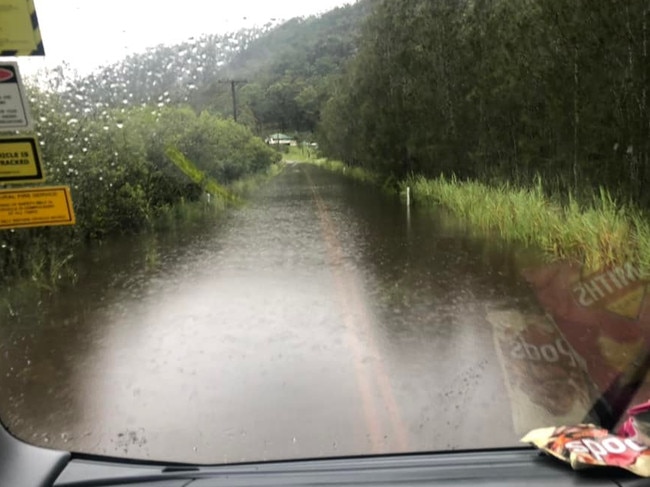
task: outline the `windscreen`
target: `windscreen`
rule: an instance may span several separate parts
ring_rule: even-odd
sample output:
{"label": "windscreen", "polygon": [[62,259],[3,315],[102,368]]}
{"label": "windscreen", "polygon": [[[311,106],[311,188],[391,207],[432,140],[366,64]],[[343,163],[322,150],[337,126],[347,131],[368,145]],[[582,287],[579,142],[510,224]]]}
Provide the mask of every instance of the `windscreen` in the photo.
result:
{"label": "windscreen", "polygon": [[0,420],[12,434],[33,445],[101,456],[207,464],[517,447],[530,429],[593,422],[615,428],[627,407],[647,400],[650,240],[648,181],[650,177],[650,7],[646,1],[602,2],[567,0],[289,0],[228,2],[211,0],[0,0]]}

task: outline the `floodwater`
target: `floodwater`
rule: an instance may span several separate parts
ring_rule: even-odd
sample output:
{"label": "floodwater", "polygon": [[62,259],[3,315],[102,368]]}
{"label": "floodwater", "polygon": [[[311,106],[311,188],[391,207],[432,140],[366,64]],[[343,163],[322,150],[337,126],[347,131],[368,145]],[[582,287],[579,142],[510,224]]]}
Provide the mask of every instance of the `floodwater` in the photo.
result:
{"label": "floodwater", "polygon": [[399,199],[312,166],[290,163],[280,175],[261,188],[247,204],[210,223],[163,235],[118,239],[87,252],[78,283],[51,298],[15,306],[0,328],[0,417],[13,434],[33,444],[80,452],[141,459],[212,463],[515,446],[527,429],[581,419],[591,402],[593,381],[585,375],[585,363],[541,306],[522,268],[532,265],[525,252],[493,238],[473,236],[444,214],[402,204]]}

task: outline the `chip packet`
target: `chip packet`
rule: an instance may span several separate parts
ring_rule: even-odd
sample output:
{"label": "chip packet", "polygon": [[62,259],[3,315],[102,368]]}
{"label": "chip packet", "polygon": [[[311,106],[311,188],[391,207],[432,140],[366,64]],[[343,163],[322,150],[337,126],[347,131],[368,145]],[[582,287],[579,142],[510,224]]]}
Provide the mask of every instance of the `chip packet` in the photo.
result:
{"label": "chip packet", "polygon": [[627,419],[621,426],[618,431],[618,434],[623,437],[631,438],[642,444],[650,446],[650,401],[631,407],[627,412]]}
{"label": "chip packet", "polygon": [[650,448],[634,439],[619,436],[612,434],[607,430],[591,424],[581,424],[573,426],[550,427],[532,430],[520,440],[524,443],[530,443],[547,453],[570,464],[572,468],[576,470],[595,466],[618,467],[628,470],[637,475],[644,477],[650,477]]}

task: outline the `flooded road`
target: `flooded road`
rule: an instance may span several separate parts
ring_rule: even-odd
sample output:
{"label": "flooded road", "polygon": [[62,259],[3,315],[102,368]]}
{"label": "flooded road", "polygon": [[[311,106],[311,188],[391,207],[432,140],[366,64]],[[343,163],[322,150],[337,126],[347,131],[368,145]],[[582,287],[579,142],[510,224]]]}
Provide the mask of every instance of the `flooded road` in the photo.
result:
{"label": "flooded road", "polygon": [[[415,208],[408,211],[397,199],[312,166],[289,164],[281,174],[259,190],[250,202],[212,224],[165,236],[115,241],[86,255],[85,270],[76,286],[47,301],[19,307],[0,331],[2,420],[15,435],[39,445],[105,455],[188,462],[213,463],[396,452],[488,448],[516,445],[523,430],[556,421],[581,418],[589,404],[587,384],[577,356],[545,316],[523,276],[514,251],[498,241],[470,237],[442,215]],[[563,387],[563,402],[552,402],[557,387]]]}

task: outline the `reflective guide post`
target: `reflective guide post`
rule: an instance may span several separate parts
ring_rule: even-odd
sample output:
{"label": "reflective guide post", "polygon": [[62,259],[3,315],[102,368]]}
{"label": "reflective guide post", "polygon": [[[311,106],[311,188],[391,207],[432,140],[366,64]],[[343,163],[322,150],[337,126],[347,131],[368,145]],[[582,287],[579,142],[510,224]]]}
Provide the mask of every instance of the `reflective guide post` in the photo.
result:
{"label": "reflective guide post", "polygon": [[44,55],[44,50],[34,4],[32,0],[0,0],[0,57],[5,56],[19,56]]}

